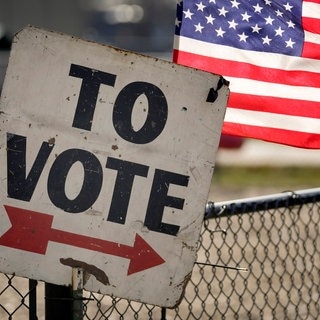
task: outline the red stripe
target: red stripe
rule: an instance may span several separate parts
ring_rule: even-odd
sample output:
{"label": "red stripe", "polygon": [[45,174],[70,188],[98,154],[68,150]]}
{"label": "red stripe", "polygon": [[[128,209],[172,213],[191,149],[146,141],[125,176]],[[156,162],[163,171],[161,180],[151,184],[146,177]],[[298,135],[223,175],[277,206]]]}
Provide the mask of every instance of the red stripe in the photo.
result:
{"label": "red stripe", "polygon": [[319,33],[320,29],[320,23],[319,19],[317,19],[309,17],[302,17],[302,25],[304,30],[307,31],[317,34]]}
{"label": "red stripe", "polygon": [[224,122],[222,133],[225,134],[238,136],[259,139],[266,141],[273,142],[302,148],[319,149],[320,147],[320,134],[316,134],[287,130],[270,128],[254,126],[244,125],[237,123]]}
{"label": "red stripe", "polygon": [[313,0],[311,1],[303,1],[304,3],[309,2],[313,3],[320,4],[320,0]]}
{"label": "red stripe", "polygon": [[320,118],[320,102],[316,102],[296,100],[285,98],[272,97],[251,95],[231,92],[228,100],[228,105],[229,107],[247,110],[257,111],[289,115],[293,116],[297,116],[313,118]]}
{"label": "red stripe", "polygon": [[319,34],[320,30],[320,20],[318,19],[307,17],[302,17],[302,25],[304,30],[317,34]]}
{"label": "red stripe", "polygon": [[302,53],[302,57],[307,58],[315,59],[319,60],[320,58],[320,45],[318,44],[307,42],[305,42],[304,45]]}
{"label": "red stripe", "polygon": [[260,67],[247,63],[227,60],[204,56],[190,53],[182,51],[174,50],[173,57],[174,61],[180,64],[222,75],[226,77],[229,76],[242,78],[246,78],[254,80],[283,84],[297,86],[303,86],[316,87],[320,88],[320,74],[315,72],[301,71],[289,71],[272,68]]}

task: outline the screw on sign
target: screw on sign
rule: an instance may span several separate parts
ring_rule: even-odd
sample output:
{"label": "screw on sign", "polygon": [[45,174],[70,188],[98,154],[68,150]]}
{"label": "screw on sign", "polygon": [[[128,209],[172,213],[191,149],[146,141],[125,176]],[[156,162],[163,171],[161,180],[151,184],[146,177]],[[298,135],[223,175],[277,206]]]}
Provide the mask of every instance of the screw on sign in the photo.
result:
{"label": "screw on sign", "polygon": [[83,287],[88,290],[172,308],[179,302],[196,257],[197,245],[225,111],[228,89],[219,76],[60,34],[31,27],[27,27],[15,36],[0,104],[2,122],[0,148],[1,175],[0,194],[0,248],[1,252],[0,271],[61,285],[71,285],[73,267],[81,267],[86,274]]}

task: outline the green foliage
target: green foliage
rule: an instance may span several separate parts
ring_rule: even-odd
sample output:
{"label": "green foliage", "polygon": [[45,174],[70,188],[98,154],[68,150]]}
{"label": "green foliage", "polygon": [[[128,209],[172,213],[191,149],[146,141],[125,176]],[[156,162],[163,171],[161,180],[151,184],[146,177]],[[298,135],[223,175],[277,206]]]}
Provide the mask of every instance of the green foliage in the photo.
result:
{"label": "green foliage", "polygon": [[213,179],[213,184],[225,187],[276,187],[284,190],[302,188],[314,188],[320,186],[320,168],[314,167],[243,167],[225,166],[215,167]]}

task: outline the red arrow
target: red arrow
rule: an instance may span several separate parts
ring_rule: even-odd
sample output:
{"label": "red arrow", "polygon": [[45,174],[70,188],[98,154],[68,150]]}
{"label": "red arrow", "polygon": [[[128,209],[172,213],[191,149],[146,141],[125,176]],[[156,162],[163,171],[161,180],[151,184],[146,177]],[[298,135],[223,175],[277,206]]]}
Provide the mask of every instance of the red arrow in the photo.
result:
{"label": "red arrow", "polygon": [[4,205],[12,225],[10,229],[0,237],[0,245],[40,254],[45,255],[49,241],[65,244],[116,256],[130,260],[129,266],[127,274],[128,275],[157,266],[165,262],[143,238],[136,234],[133,247],[109,241],[72,233],[52,228],[53,216],[20,208]]}

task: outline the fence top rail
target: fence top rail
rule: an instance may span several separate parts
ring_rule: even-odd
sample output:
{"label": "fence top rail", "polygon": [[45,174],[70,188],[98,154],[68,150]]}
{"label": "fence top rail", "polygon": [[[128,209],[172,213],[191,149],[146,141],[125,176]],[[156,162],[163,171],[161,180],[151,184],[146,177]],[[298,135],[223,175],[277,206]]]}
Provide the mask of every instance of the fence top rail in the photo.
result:
{"label": "fence top rail", "polygon": [[320,188],[314,188],[310,189],[306,189],[297,191],[287,191],[280,193],[263,196],[240,199],[220,202],[216,202],[208,201],[205,210],[205,219],[215,218],[239,214],[248,213],[264,210],[272,209],[282,207],[294,206],[296,205],[310,203],[316,201],[320,201]]}

